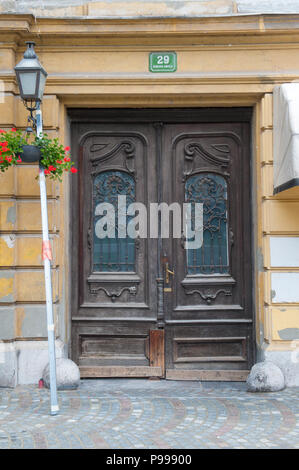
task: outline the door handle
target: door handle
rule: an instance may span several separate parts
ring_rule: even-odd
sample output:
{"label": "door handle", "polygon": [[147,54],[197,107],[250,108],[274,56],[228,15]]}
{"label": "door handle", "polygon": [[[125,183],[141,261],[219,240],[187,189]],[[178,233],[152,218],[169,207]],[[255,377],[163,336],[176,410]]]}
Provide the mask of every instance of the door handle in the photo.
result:
{"label": "door handle", "polygon": [[169,275],[173,275],[174,277],[175,272],[169,269],[169,264],[167,261],[165,264],[165,283],[168,284],[169,284],[169,279],[170,281]]}

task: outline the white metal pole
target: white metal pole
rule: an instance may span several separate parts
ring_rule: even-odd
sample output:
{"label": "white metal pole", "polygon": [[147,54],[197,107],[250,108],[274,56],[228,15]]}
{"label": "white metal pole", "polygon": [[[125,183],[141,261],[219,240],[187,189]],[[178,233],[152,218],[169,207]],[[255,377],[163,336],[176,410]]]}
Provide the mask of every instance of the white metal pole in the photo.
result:
{"label": "white metal pole", "polygon": [[[39,172],[40,193],[43,241],[42,252],[44,264],[46,299],[47,323],[48,339],[49,361],[50,383],[51,408],[50,415],[56,415],[59,410],[57,395],[56,368],[55,339],[54,323],[52,299],[51,267],[51,261],[52,257],[51,252],[51,247],[49,239],[48,224],[47,201],[46,186],[44,170],[40,167]],[[42,113],[40,107],[40,102],[37,103],[36,118],[36,126],[37,136],[41,136],[42,132]]]}

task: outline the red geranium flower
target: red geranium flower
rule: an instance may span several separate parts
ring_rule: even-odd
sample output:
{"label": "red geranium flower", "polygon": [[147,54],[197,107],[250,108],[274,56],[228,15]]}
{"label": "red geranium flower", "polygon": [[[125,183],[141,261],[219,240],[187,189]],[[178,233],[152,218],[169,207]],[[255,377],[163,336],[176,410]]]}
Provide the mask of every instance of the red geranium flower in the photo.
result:
{"label": "red geranium flower", "polygon": [[69,157],[65,157],[64,160],[65,162],[69,162],[70,160],[70,158]]}
{"label": "red geranium flower", "polygon": [[11,131],[16,132],[16,128],[12,128]]}
{"label": "red geranium flower", "polygon": [[78,170],[75,168],[73,167],[70,169],[71,173],[77,173]]}
{"label": "red geranium flower", "polygon": [[70,147],[68,146],[67,146],[63,149],[67,152],[68,151],[70,151]]}

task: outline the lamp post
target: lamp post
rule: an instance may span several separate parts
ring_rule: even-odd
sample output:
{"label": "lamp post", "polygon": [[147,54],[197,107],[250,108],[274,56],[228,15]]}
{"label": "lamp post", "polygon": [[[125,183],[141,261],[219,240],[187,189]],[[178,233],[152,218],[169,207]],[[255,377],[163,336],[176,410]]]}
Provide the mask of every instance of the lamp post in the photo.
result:
{"label": "lamp post", "polygon": [[[43,238],[42,247],[42,256],[44,263],[47,321],[49,359],[50,379],[51,410],[49,414],[56,415],[59,410],[57,395],[56,372],[55,337],[52,298],[51,267],[51,261],[52,257],[48,229],[47,199],[44,169],[40,165],[39,172],[39,177],[41,204],[42,228],[42,234]],[[35,128],[38,137],[42,136],[42,112],[40,107],[42,100],[47,74],[40,63],[34,50],[35,42],[26,42],[27,46],[23,59],[16,65],[15,70],[21,97],[27,110],[30,111],[30,119]],[[35,117],[32,113],[35,112]]]}

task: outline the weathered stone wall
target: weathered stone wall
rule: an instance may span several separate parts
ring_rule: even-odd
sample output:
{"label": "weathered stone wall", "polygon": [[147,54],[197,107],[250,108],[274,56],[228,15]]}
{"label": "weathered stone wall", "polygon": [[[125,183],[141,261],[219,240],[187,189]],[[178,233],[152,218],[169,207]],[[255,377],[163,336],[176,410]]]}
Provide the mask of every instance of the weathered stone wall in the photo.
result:
{"label": "weathered stone wall", "polygon": [[245,15],[243,14],[299,13],[299,6],[297,0],[286,0],[282,3],[281,0],[164,0],[105,0],[101,1],[95,0],[7,0],[2,0],[0,6],[0,12],[4,13],[33,14],[38,17],[44,16],[49,17],[99,17],[103,18],[114,17],[120,18],[131,17],[189,17]]}

